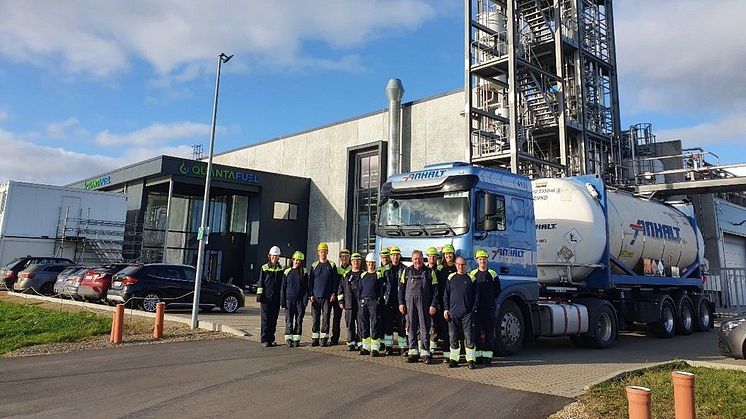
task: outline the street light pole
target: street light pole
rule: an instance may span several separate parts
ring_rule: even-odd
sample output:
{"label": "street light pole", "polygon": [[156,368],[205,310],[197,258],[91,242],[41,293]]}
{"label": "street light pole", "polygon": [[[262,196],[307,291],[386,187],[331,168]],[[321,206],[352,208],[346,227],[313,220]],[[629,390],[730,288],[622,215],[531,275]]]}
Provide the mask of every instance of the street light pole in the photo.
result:
{"label": "street light pole", "polygon": [[211,131],[204,195],[200,227],[198,231],[198,247],[196,273],[191,321],[191,329],[196,329],[198,326],[198,318],[200,295],[201,281],[203,273],[203,265],[205,245],[209,235],[209,230],[207,226],[207,219],[209,210],[210,198],[210,191],[212,172],[212,162],[213,158],[218,102],[221,68],[223,63],[227,63],[233,56],[222,53],[218,56],[218,61],[214,99],[214,104],[212,116]]}

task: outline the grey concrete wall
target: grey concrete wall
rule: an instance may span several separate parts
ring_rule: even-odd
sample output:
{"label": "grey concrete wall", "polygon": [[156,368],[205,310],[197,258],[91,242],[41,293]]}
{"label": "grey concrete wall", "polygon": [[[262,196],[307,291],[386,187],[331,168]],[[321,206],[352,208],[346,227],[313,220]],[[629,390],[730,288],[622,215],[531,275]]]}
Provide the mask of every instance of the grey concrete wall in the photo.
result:
{"label": "grey concrete wall", "polygon": [[[335,255],[343,245],[347,229],[345,201],[346,189],[348,148],[381,140],[387,140],[388,126],[388,116],[386,110],[358,118],[340,122],[332,125],[231,151],[215,156],[215,163],[311,178],[310,192],[307,253],[314,256],[317,242],[324,241],[329,242],[331,255]],[[463,92],[454,92],[420,101],[403,104],[402,117],[402,171],[419,170],[426,164],[447,161],[465,160],[464,139],[465,121],[461,113],[464,107]]]}

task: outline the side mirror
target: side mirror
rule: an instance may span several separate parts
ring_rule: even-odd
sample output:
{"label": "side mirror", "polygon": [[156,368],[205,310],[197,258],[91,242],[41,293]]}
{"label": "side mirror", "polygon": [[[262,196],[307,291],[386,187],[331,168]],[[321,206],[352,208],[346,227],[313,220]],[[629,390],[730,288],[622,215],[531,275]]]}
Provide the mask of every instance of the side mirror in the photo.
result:
{"label": "side mirror", "polygon": [[488,216],[485,216],[485,218],[483,221],[483,230],[486,231],[496,231],[497,229],[497,225],[496,221]]}
{"label": "side mirror", "polygon": [[494,216],[497,212],[497,200],[495,195],[488,193],[487,192],[484,196],[483,206],[484,204],[483,212],[485,217]]}

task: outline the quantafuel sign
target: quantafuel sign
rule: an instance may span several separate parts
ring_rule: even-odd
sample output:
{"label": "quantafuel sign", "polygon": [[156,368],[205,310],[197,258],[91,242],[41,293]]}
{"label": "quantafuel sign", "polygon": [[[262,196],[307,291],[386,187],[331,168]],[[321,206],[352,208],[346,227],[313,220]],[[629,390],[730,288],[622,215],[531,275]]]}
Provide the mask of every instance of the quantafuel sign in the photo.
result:
{"label": "quantafuel sign", "polygon": [[109,176],[105,176],[99,178],[86,181],[85,180],[84,187],[86,189],[95,189],[104,186],[109,185],[111,182],[111,177]]}
{"label": "quantafuel sign", "polygon": [[[257,174],[239,169],[228,168],[217,166],[212,166],[212,177],[216,179],[241,183],[252,184],[259,184],[260,180]],[[205,177],[207,173],[207,164],[183,161],[178,168],[178,173],[183,175]]]}

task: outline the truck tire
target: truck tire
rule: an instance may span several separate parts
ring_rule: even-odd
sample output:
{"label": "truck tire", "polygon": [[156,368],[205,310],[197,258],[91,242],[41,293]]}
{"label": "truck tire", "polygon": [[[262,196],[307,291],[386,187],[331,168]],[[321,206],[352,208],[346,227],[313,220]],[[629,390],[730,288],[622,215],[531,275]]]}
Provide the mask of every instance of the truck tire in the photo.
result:
{"label": "truck tire", "polygon": [[509,356],[517,354],[522,349],[525,336],[525,327],[523,314],[519,306],[511,300],[507,300],[501,305],[497,319],[496,342],[496,352],[498,356]]}
{"label": "truck tire", "polygon": [[676,322],[676,334],[681,335],[690,335],[694,331],[695,315],[694,308],[691,299],[688,297],[683,297],[679,305],[679,311]]}
{"label": "truck tire", "polygon": [[607,304],[603,304],[598,309],[597,315],[591,317],[589,327],[589,332],[593,331],[593,336],[570,336],[571,341],[575,346],[583,348],[588,348],[605,349],[613,346],[616,340],[618,329],[615,311]]}
{"label": "truck tire", "polygon": [[648,323],[649,328],[656,337],[663,338],[671,338],[675,332],[676,315],[674,306],[670,298],[666,298],[662,300],[659,316],[659,321]]}
{"label": "truck tire", "polygon": [[710,330],[714,325],[714,318],[711,307],[710,302],[706,298],[702,298],[698,301],[694,325],[694,329],[701,332]]}

